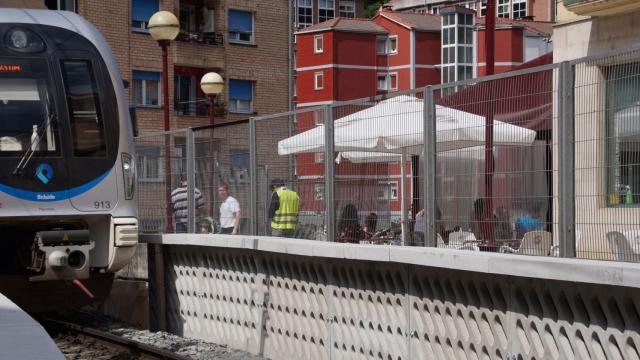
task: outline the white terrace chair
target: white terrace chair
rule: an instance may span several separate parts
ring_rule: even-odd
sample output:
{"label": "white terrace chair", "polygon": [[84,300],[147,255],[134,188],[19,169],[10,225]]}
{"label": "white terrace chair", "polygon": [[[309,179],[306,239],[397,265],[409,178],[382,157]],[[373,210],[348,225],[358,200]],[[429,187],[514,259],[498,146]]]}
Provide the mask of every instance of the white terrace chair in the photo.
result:
{"label": "white terrace chair", "polygon": [[469,242],[474,242],[477,240],[475,236],[472,232],[458,231],[449,233],[449,247],[453,247],[457,248],[467,244]]}
{"label": "white terrace chair", "polygon": [[640,262],[640,254],[637,253],[639,244],[635,243],[640,240],[640,230],[626,232],[625,234],[615,231],[607,232],[606,236],[616,261],[635,262]]}
{"label": "white terrace chair", "polygon": [[444,241],[440,235],[438,235],[438,247],[448,248],[452,248],[460,250],[480,251],[476,243],[477,242],[474,234],[470,232],[457,231],[449,234],[449,243],[447,246]]}
{"label": "white terrace chair", "polygon": [[532,231],[524,234],[524,236],[518,249],[514,249],[505,245],[500,248],[500,253],[508,253],[524,255],[548,256],[551,250],[552,242],[552,233],[545,231]]}

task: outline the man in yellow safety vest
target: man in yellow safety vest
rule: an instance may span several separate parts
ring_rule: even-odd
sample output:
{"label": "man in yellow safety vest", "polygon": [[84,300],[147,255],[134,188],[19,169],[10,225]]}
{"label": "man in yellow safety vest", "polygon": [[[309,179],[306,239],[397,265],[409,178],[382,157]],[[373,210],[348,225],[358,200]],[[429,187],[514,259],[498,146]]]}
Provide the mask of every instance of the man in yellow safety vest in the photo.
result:
{"label": "man in yellow safety vest", "polygon": [[271,220],[272,236],[287,237],[293,237],[294,231],[297,225],[299,208],[299,197],[296,192],[287,188],[282,180],[274,180],[271,185],[271,189],[273,192],[268,214]]}

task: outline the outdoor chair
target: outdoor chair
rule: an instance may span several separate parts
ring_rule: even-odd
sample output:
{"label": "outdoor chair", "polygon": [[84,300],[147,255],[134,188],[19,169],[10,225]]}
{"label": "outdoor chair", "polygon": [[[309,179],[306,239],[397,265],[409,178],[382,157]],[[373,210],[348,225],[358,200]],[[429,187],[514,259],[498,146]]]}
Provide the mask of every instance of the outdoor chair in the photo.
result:
{"label": "outdoor chair", "polygon": [[552,240],[552,233],[545,231],[532,231],[524,234],[522,241],[517,250],[505,245],[499,248],[501,253],[508,253],[524,255],[548,256],[551,250]]}
{"label": "outdoor chair", "polygon": [[617,231],[612,231],[607,233],[606,236],[614,256],[614,260],[628,262],[640,262],[640,255],[635,251],[639,250],[636,241],[640,240],[637,236],[640,236],[640,231],[637,230],[626,232],[626,235]]}
{"label": "outdoor chair", "polygon": [[457,248],[465,245],[470,242],[476,242],[477,240],[475,236],[472,232],[459,231],[455,231],[449,234],[449,242],[448,246]]}
{"label": "outdoor chair", "polygon": [[[450,248],[458,250],[462,250],[479,251],[476,239],[473,233],[459,231],[449,234],[449,243],[447,246],[444,242],[443,238],[438,233],[437,243],[438,248]],[[451,236],[455,234],[458,236]]]}

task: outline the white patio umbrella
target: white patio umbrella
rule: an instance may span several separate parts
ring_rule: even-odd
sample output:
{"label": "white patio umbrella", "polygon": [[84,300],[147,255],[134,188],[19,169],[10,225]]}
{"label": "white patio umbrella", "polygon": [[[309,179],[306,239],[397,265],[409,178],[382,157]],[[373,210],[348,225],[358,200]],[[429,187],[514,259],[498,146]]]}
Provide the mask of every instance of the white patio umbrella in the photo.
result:
{"label": "white patio umbrella", "polygon": [[[422,153],[424,120],[423,109],[423,100],[411,96],[403,95],[382,101],[376,105],[335,120],[334,125],[334,135],[335,151],[381,152],[414,155]],[[439,152],[484,145],[485,141],[484,131],[485,118],[478,115],[442,106],[436,106],[436,123],[437,141],[436,148]],[[313,152],[322,152],[324,148],[324,129],[322,125],[278,142],[278,154],[285,155]],[[531,144],[535,138],[535,131],[498,121],[494,121],[494,145],[514,145]]]}
{"label": "white patio umbrella", "polygon": [[[402,95],[381,102],[376,105],[341,118],[334,121],[334,148],[336,152],[357,153],[367,152],[380,153],[392,153],[401,155],[403,184],[406,178],[404,168],[407,155],[419,155],[423,150],[424,110],[423,100],[412,96]],[[440,152],[485,145],[485,118],[475,114],[437,105],[436,110],[436,151]],[[322,125],[278,142],[278,155],[320,152],[324,151],[324,128]],[[494,145],[530,145],[535,139],[535,131],[499,121],[494,121]],[[406,227],[407,213],[406,198],[403,194],[401,202],[401,219],[404,225],[402,229],[404,243],[407,235]]]}

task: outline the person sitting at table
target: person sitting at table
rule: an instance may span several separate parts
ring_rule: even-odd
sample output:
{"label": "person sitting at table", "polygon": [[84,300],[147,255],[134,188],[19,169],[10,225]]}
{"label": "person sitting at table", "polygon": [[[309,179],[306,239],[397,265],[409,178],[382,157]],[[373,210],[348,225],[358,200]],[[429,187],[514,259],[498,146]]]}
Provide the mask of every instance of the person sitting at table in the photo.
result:
{"label": "person sitting at table", "polygon": [[497,217],[495,213],[491,215],[491,220],[485,220],[485,201],[483,198],[475,199],[474,204],[473,203],[474,208],[471,219],[472,223],[472,231],[477,240],[492,242],[496,240],[492,238],[492,234],[495,239],[495,228],[498,221]]}
{"label": "person sitting at table", "polygon": [[336,242],[346,242],[355,243],[364,238],[364,234],[358,220],[358,211],[355,205],[350,203],[350,204],[345,205],[338,223]]}
{"label": "person sitting at table", "polygon": [[377,220],[377,214],[373,212],[366,216],[362,230],[363,231],[364,239],[367,240],[372,238],[376,236]]}
{"label": "person sitting at table", "polygon": [[[424,233],[426,232],[426,225],[425,208],[416,213],[416,218],[414,228],[414,233],[420,236],[424,237]],[[436,206],[435,218],[436,234],[438,234],[445,239],[445,232],[446,232],[444,224],[442,220],[441,221],[442,215],[440,208]]]}

